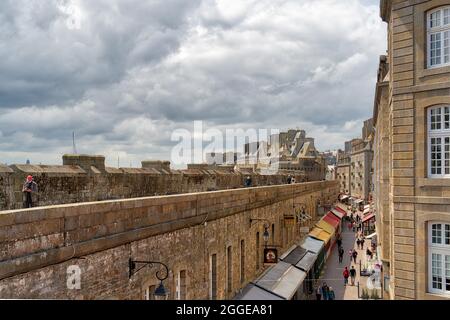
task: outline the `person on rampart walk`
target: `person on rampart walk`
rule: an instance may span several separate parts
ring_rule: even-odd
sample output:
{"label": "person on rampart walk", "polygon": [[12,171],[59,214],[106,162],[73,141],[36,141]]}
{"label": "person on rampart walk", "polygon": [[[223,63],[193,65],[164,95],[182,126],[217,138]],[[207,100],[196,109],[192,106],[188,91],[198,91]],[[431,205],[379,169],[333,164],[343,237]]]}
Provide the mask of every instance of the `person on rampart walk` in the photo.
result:
{"label": "person on rampart walk", "polygon": [[37,192],[38,190],[37,184],[33,179],[33,178],[30,174],[26,179],[25,183],[23,185],[22,193],[23,192],[25,196],[25,208],[32,208],[33,206],[33,199],[32,194]]}

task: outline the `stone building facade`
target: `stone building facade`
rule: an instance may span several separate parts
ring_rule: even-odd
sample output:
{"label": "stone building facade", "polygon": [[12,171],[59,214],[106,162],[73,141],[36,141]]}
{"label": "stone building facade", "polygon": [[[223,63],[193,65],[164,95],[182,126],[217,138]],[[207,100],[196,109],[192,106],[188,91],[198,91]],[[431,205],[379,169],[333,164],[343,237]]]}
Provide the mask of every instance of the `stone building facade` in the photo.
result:
{"label": "stone building facade", "polygon": [[373,154],[371,141],[359,139],[354,139],[352,142],[352,151],[350,159],[350,172],[351,179],[350,186],[350,194],[357,198],[369,201],[370,199],[372,184],[372,166]]}
{"label": "stone building facade", "polygon": [[364,122],[361,138],[352,139],[351,141],[345,142],[345,151],[340,150],[338,151],[336,171],[336,177],[340,184],[341,193],[350,195],[357,198],[370,202],[373,186],[373,152],[372,148],[373,130],[373,119],[369,119]]}
{"label": "stone building facade", "polygon": [[244,152],[241,157],[237,159],[237,170],[250,169],[256,172],[263,172],[268,170],[272,167],[282,171],[297,175],[303,175],[304,179],[296,181],[320,181],[325,179],[327,169],[325,157],[315,148],[314,142],[314,138],[307,137],[305,130],[296,130],[292,129],[285,132],[271,135],[268,142],[264,141],[247,143],[244,146]]}
{"label": "stone building facade", "polygon": [[345,153],[345,151],[339,151],[338,156],[336,168],[336,177],[339,183],[340,189],[340,193],[346,194],[350,194],[351,180],[351,158],[350,154]]}
{"label": "stone building facade", "polygon": [[450,20],[450,0],[407,0],[381,0],[381,17],[388,25],[388,54],[380,59],[380,63],[374,110],[375,135],[376,203],[378,231],[388,296],[393,299],[450,299],[450,293],[450,110],[450,54],[449,50]]}
{"label": "stone building facade", "polygon": [[[159,283],[155,275],[158,267],[146,267],[129,277],[129,260],[156,261],[164,263],[168,266],[169,274],[163,285],[169,292],[169,299],[230,299],[243,287],[263,272],[264,223],[251,223],[249,219],[265,219],[269,225],[269,246],[276,246],[281,254],[286,251],[304,235],[300,228],[313,226],[318,219],[318,203],[330,203],[337,197],[338,187],[335,181],[251,188],[211,192],[64,205],[0,212],[0,298],[89,299],[151,299],[155,288]],[[314,218],[306,222],[286,223],[285,215],[293,212],[294,203],[304,203],[307,213]]]}

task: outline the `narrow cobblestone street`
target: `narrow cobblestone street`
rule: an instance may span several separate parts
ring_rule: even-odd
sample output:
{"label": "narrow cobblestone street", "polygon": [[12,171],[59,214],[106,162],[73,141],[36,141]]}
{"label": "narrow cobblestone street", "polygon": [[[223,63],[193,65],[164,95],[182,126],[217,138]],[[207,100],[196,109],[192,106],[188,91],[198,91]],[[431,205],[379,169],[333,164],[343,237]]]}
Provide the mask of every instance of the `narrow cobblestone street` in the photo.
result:
{"label": "narrow cobblestone street", "polygon": [[[335,293],[335,300],[358,300],[358,289],[357,284],[360,283],[361,290],[366,287],[367,277],[360,277],[360,261],[364,262],[366,261],[366,257],[365,253],[370,241],[366,240],[363,249],[358,249],[356,245],[356,233],[348,230],[347,224],[345,221],[342,230],[342,243],[344,250],[343,262],[339,263],[337,244],[332,250],[332,252],[326,263],[325,267],[319,282],[319,286],[326,282],[328,286],[332,287]],[[354,286],[351,285],[351,281],[349,277],[349,283],[346,287],[344,284],[343,272],[346,266],[350,270],[351,266],[354,266],[357,272]],[[355,264],[349,255],[349,251],[354,248],[358,251],[357,263]]]}

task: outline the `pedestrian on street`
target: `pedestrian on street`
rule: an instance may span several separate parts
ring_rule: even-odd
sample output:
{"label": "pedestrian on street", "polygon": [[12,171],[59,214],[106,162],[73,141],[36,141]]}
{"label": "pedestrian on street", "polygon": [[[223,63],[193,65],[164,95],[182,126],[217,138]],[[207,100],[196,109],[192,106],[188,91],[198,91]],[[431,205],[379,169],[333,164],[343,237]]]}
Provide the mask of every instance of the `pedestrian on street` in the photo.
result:
{"label": "pedestrian on street", "polygon": [[335,295],[334,291],[332,287],[329,287],[329,299],[327,300],[335,300]]}
{"label": "pedestrian on street", "polygon": [[340,237],[337,239],[337,243],[339,249],[342,245],[342,239]]}
{"label": "pedestrian on street", "polygon": [[350,270],[351,284],[353,287],[355,284],[356,274],[356,270],[353,265]]}
{"label": "pedestrian on street", "polygon": [[352,228],[352,224],[351,220],[348,224],[348,229],[350,232]]}
{"label": "pedestrian on street", "polygon": [[291,184],[292,180],[292,176],[290,174],[287,179],[287,183],[290,184]]}
{"label": "pedestrian on street", "polygon": [[316,300],[321,300],[322,295],[322,291],[320,286],[318,286],[316,290]]}
{"label": "pedestrian on street", "polygon": [[358,252],[354,249],[352,255],[353,260],[356,265],[357,255],[358,257]]}
{"label": "pedestrian on street", "polygon": [[343,272],[344,282],[344,286],[347,286],[348,284],[348,279],[350,275],[348,268],[349,267],[345,267],[345,268]]}
{"label": "pedestrian on street", "polygon": [[368,258],[368,259],[372,260],[373,256],[373,255],[372,251],[368,248],[367,247],[366,254]]}
{"label": "pedestrian on street", "polygon": [[322,286],[322,295],[324,300],[330,300],[328,299],[329,297],[329,289],[328,285],[324,282]]}
{"label": "pedestrian on street", "polygon": [[22,192],[24,193],[25,197],[25,208],[31,208],[33,207],[33,203],[32,194],[37,192],[38,189],[37,184],[33,179],[33,178],[30,174],[26,179],[25,184],[24,182]]}
{"label": "pedestrian on street", "polygon": [[364,247],[365,240],[363,236],[362,235],[361,242],[361,249],[365,248]]}
{"label": "pedestrian on street", "polygon": [[358,250],[360,247],[360,240],[358,237],[356,241],[357,246]]}
{"label": "pedestrian on street", "polygon": [[340,247],[339,247],[338,251],[339,259],[339,263],[340,265],[343,261],[344,250],[342,246]]}
{"label": "pedestrian on street", "polygon": [[353,221],[352,226],[353,232],[356,232],[356,223],[354,222]]}

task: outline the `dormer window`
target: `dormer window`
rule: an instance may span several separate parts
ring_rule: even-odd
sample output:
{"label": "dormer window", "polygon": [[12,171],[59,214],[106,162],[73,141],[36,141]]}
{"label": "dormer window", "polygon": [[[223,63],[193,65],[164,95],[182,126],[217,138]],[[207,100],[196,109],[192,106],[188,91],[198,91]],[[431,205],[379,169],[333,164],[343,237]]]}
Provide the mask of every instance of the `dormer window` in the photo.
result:
{"label": "dormer window", "polygon": [[428,63],[428,68],[433,68],[445,66],[450,66],[450,6],[445,6],[429,12],[427,19],[427,23]]}

